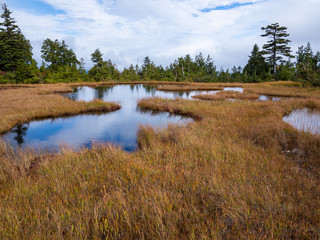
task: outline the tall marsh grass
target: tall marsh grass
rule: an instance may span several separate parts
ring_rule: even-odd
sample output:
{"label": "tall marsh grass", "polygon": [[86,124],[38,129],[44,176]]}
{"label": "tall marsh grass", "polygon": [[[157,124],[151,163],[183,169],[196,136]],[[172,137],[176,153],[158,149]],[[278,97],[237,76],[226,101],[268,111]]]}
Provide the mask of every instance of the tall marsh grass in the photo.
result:
{"label": "tall marsh grass", "polygon": [[91,150],[84,148],[77,152],[64,147],[58,155],[39,154],[30,150],[20,152],[1,142],[0,147],[0,239],[315,239],[319,238],[320,220],[320,151],[320,137],[299,131],[282,121],[282,117],[294,109],[312,106],[316,109],[320,109],[320,103],[318,99],[302,100],[291,100],[280,102],[266,102],[244,101],[239,102],[213,101],[169,100],[153,98],[139,101],[140,108],[184,114],[194,117],[199,120],[183,126],[171,125],[164,129],[156,129],[146,126],[141,127],[138,134],[139,150],[130,154],[113,145],[96,144]]}
{"label": "tall marsh grass", "polygon": [[89,103],[81,102],[76,102],[66,98],[56,93],[65,93],[73,90],[69,87],[64,85],[60,85],[41,85],[31,88],[9,88],[0,90],[0,133],[7,131],[18,123],[26,122],[32,120],[42,118],[63,116],[72,115],[89,112],[106,111],[113,111],[119,109],[119,105],[112,103],[106,103],[100,100],[95,100]]}

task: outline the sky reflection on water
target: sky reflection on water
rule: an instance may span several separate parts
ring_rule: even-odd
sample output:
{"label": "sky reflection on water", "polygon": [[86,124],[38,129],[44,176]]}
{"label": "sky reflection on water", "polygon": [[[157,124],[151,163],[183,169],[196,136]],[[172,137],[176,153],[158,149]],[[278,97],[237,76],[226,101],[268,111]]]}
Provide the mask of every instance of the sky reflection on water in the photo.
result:
{"label": "sky reflection on water", "polygon": [[297,129],[301,131],[311,132],[311,133],[320,135],[320,112],[316,111],[313,111],[306,108],[302,108],[304,109],[298,109],[293,111],[287,116],[283,116],[283,121],[287,122],[288,123]]}
{"label": "sky reflection on water", "polygon": [[127,151],[134,151],[137,147],[137,131],[140,125],[149,125],[155,127],[166,127],[168,123],[186,123],[192,121],[192,119],[174,115],[167,113],[160,113],[154,114],[147,111],[140,111],[137,105],[137,100],[142,98],[153,97],[174,98],[179,97],[187,99],[191,99],[192,95],[200,94],[197,92],[184,92],[174,93],[157,91],[155,86],[139,85],[116,85],[116,86],[93,88],[87,87],[82,87],[75,89],[73,93],[64,95],[76,101],[91,101],[96,98],[106,101],[111,101],[119,103],[122,108],[117,111],[109,113],[89,114],[80,115],[62,118],[49,119],[22,124],[15,126],[11,131],[4,135],[5,140],[14,146],[27,147],[32,147],[36,149],[47,149],[50,151],[54,151],[58,149],[60,144],[67,145],[76,148],[83,146],[91,147],[92,142],[111,142],[119,145]]}

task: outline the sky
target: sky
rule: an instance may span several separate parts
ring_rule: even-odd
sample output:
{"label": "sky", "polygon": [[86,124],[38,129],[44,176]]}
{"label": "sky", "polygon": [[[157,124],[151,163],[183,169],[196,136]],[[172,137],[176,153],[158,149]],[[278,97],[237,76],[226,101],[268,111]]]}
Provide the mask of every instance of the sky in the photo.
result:
{"label": "sky", "polygon": [[6,3],[22,32],[32,45],[34,57],[40,64],[42,60],[40,51],[43,42],[46,38],[64,40],[69,47],[73,49],[79,59],[84,57],[86,70],[93,66],[90,56],[98,47],[103,54],[104,61],[110,59],[117,65],[120,70],[133,64],[143,64],[143,59],[147,56],[158,65],[167,66],[179,57],[189,54],[194,58],[200,51],[206,57],[209,53],[218,69],[222,67],[226,69],[235,66],[245,67],[255,42],[261,47],[268,39],[260,36],[263,32],[260,28],[276,22],[288,28],[290,43],[294,56],[299,46],[305,45],[310,42],[314,52],[320,51],[320,0],[158,0],[0,0],[1,3]]}

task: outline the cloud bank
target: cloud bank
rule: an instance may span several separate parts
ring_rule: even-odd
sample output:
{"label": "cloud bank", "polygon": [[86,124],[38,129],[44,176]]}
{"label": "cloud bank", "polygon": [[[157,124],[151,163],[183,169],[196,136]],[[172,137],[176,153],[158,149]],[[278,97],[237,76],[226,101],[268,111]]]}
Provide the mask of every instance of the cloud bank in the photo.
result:
{"label": "cloud bank", "polygon": [[22,31],[34,47],[34,57],[41,64],[40,50],[43,40],[47,38],[63,40],[74,50],[78,58],[84,57],[87,69],[92,66],[90,55],[98,47],[104,55],[104,59],[111,59],[121,69],[137,63],[141,65],[145,56],[149,56],[155,63],[166,66],[178,57],[189,54],[193,57],[201,51],[205,55],[210,54],[218,67],[230,68],[234,66],[244,66],[255,42],[261,47],[267,40],[261,37],[261,27],[277,22],[281,25],[288,27],[288,32],[292,41],[290,45],[294,53],[298,46],[305,45],[310,41],[314,51],[320,51],[320,33],[319,28],[320,16],[317,11],[320,7],[320,0],[246,0],[242,1],[220,0],[211,1],[206,0],[104,0],[1,0],[7,4]]}

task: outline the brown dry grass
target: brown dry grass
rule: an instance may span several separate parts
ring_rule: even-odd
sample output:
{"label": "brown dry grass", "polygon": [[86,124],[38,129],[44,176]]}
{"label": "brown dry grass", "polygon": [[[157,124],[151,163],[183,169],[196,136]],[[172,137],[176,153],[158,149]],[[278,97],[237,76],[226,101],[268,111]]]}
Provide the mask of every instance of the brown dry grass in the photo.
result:
{"label": "brown dry grass", "polygon": [[[95,145],[92,150],[84,149],[78,152],[64,148],[59,155],[40,156],[31,150],[22,152],[16,151],[0,142],[0,239],[173,239],[318,239],[320,226],[320,137],[308,133],[300,132],[282,121],[282,116],[297,108],[308,107],[320,110],[320,103],[318,99],[301,100],[290,100],[282,102],[256,102],[250,101],[228,102],[175,100],[155,99],[142,99],[139,103],[140,108],[190,115],[202,120],[183,126],[170,125],[167,129],[154,130],[150,127],[142,127],[139,131],[139,150],[131,154],[109,145]],[[292,149],[300,149],[299,154],[294,154]]]}
{"label": "brown dry grass", "polygon": [[31,88],[12,88],[0,90],[0,133],[7,131],[18,123],[26,122],[34,119],[50,117],[73,115],[87,112],[102,111],[113,111],[119,109],[119,105],[112,103],[105,103],[99,100],[95,100],[89,103],[73,101],[54,93],[64,93],[72,91],[71,87],[64,85],[41,85]]}
{"label": "brown dry grass", "polygon": [[161,85],[157,87],[157,90],[166,91],[193,91],[210,90],[224,90],[222,89],[224,88],[215,86],[201,85],[197,84],[183,85],[179,84],[181,85]]}
{"label": "brown dry grass", "polygon": [[[158,90],[167,91],[181,91],[204,90],[221,90],[225,87],[243,87],[245,90],[243,95],[238,94],[233,98],[242,99],[254,99],[258,95],[264,95],[280,97],[289,97],[310,98],[308,97],[316,98],[320,99],[320,90],[317,88],[303,88],[301,83],[297,82],[283,81],[279,81],[277,82],[269,82],[250,84],[252,83],[190,83],[186,82],[182,83],[161,83],[161,85],[157,87]],[[221,96],[204,96],[199,98],[210,100],[222,100],[225,98]]]}
{"label": "brown dry grass", "polygon": [[203,94],[192,96],[194,98],[204,100],[221,100],[232,99],[251,100],[255,100],[259,98],[259,95],[245,92],[243,93],[232,91],[222,91],[215,94]]}
{"label": "brown dry grass", "polygon": [[252,87],[247,88],[247,92],[262,95],[274,96],[279,97],[291,97],[306,98],[310,98],[310,97],[319,99],[320,97],[320,92],[319,88],[302,88],[299,84],[292,82],[276,82],[272,83],[263,83],[251,86]]}

